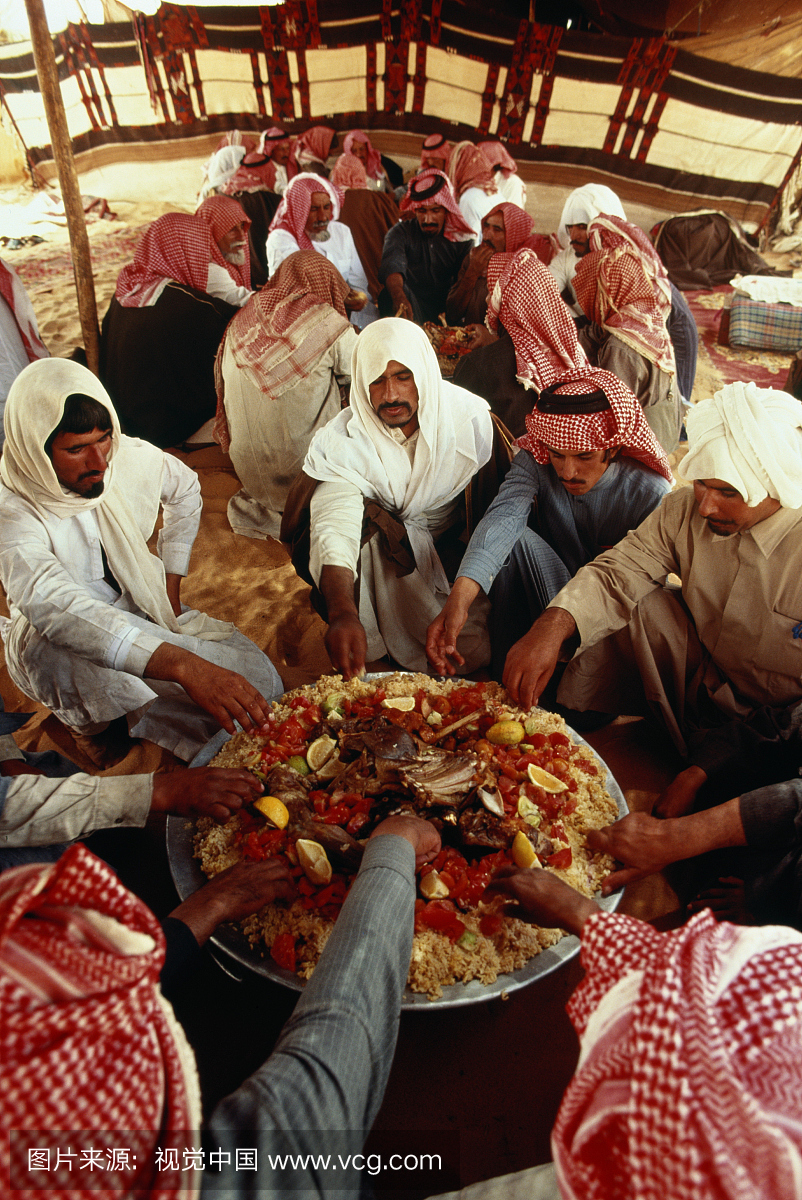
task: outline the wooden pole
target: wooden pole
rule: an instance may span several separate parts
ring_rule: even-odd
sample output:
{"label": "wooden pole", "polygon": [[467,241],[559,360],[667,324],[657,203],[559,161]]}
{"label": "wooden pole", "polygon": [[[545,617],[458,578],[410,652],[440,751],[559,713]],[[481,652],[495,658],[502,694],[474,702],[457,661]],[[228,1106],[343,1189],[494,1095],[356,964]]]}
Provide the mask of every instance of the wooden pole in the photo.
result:
{"label": "wooden pole", "polygon": [[79,186],[58,77],[55,55],[42,0],[25,0],[31,35],[33,51],[68,225],[79,314],[88,366],[94,373],[98,374],[99,338],[97,310],[88,237]]}

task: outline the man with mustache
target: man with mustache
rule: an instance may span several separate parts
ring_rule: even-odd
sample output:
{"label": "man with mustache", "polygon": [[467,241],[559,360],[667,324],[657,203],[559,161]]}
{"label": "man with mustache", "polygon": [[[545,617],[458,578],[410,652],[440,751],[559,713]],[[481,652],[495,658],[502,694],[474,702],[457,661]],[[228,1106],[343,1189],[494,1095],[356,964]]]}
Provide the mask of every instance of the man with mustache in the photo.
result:
{"label": "man with mustache", "polygon": [[339,220],[344,194],[343,190],[323,177],[304,172],[292,178],[272,222],[267,240],[267,260],[271,278],[285,259],[301,250],[313,250],[329,260],[349,286],[347,306],[357,328],[363,328],[377,317],[377,308],[368,295],[368,282],[364,267],[359,257],[351,230]]}
{"label": "man with mustache", "polygon": [[[524,709],[537,701],[560,660],[571,659],[558,688],[557,700],[572,709],[653,716],[664,727],[687,764],[657,803],[661,815],[676,816],[688,811],[704,784],[707,799],[723,790],[725,796],[788,778],[787,760],[778,749],[797,734],[802,688],[802,406],[786,393],[735,382],[693,408],[687,419],[690,450],[682,465],[683,476],[694,483],[671,494],[637,529],[577,573],[507,656],[503,682]],[[679,576],[681,589],[665,586],[668,575]]]}
{"label": "man with mustache", "polygon": [[514,349],[514,367],[529,405],[525,434],[517,443],[520,449],[493,503],[475,529],[446,604],[428,630],[427,653],[437,673],[450,674],[461,664],[455,644],[470,605],[481,592],[489,596],[492,606],[490,624],[493,676],[501,680],[508,654],[564,584],[586,563],[614,544],[652,512],[669,490],[672,478],[668,461],[648,426],[636,396],[611,373],[590,367],[579,345],[574,322],[559,296],[552,276],[530,248],[511,256],[496,255],[488,268],[491,293],[487,318],[492,327],[505,326]]}
{"label": "man with mustache", "polygon": [[[435,354],[423,330],[393,317],[375,323],[359,336],[351,359],[351,405],[315,434],[304,464],[304,474],[318,483],[311,500],[310,578],[322,597],[329,626],[325,641],[333,667],[348,680],[364,671],[367,662],[388,656],[410,670],[426,670],[425,629],[442,606],[449,589],[447,570],[464,548],[458,537],[464,525],[463,492],[473,477],[492,457],[493,427],[487,402],[441,379]],[[487,661],[489,649],[482,606],[477,604],[466,620],[461,650],[469,671]]]}
{"label": "man with mustache", "polygon": [[446,307],[448,294],[473,243],[473,232],[460,212],[452,185],[442,171],[428,167],[413,178],[400,205],[401,212],[412,214],[413,219],[403,220],[388,231],[385,238],[379,274],[384,290],[379,299],[379,308],[382,315],[400,316],[420,324],[437,320]]}
{"label": "man with mustache", "polygon": [[[284,690],[281,680],[267,657],[232,625],[182,606],[179,593],[201,517],[200,489],[195,472],[147,442],[123,436],[112,403],[96,376],[75,362],[51,358],[33,363],[18,376],[9,394],[5,415],[6,442],[0,466],[0,513],[4,530],[0,572],[12,615],[4,630],[8,671],[17,688],[49,708],[77,736],[93,737],[119,718],[125,718],[131,737],[152,740],[188,762],[221,726],[233,734],[236,722],[250,730],[266,721],[270,701]],[[164,518],[156,555],[147,544],[161,513]]]}

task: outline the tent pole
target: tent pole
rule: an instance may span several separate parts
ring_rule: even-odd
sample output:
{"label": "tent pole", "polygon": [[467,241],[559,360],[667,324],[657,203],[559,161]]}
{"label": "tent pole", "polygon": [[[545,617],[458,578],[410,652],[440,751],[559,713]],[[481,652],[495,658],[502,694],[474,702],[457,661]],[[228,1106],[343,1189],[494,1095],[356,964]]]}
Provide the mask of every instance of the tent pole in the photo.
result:
{"label": "tent pole", "polygon": [[94,373],[98,373],[99,349],[99,335],[96,302],[88,237],[79,186],[59,83],[55,55],[42,0],[25,0],[35,62],[41,90],[67,219],[79,313],[88,366]]}

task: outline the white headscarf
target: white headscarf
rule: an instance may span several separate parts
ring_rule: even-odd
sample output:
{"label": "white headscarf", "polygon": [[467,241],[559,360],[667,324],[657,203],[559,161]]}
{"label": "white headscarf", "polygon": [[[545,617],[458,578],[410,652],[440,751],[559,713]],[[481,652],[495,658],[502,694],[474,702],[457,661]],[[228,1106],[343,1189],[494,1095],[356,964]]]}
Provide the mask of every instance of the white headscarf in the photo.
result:
{"label": "white headscarf", "polygon": [[802,404],[787,393],[771,389],[762,389],[751,383],[730,383],[711,398],[699,402],[688,411],[686,422],[690,449],[680,468],[685,479],[720,479],[735,487],[748,505],[753,508],[769,496],[778,500],[783,508],[796,509],[802,507]]}
{"label": "white headscarf", "polygon": [[[0,477],[6,486],[41,512],[65,518],[95,509],[101,537],[113,575],[140,611],[164,629],[216,641],[230,636],[233,626],[200,614],[179,626],[167,596],[163,562],[149,551],[139,524],[125,497],[134,492],[150,506],[149,517],[154,525],[159,507],[163,452],[147,443],[139,443],[134,463],[128,447],[131,441],[122,435],[116,411],[100,381],[85,367],[62,358],[47,358],[32,363],[20,373],[9,392],[5,413],[6,440],[0,464]],[[100,402],[107,409],[112,429],[112,447],[102,495],[90,499],[64,489],[43,446],[62,418],[66,399],[73,394],[84,394]]]}
{"label": "white headscarf", "polygon": [[227,145],[215,152],[204,166],[204,179],[199,198],[200,203],[214,193],[236,174],[246,154],[246,149],[244,145]]}
{"label": "white headscarf", "polygon": [[557,233],[561,245],[566,249],[569,244],[567,225],[588,224],[596,217],[602,214],[618,216],[626,221],[626,216],[620,200],[614,191],[605,185],[591,183],[573,190],[566,199]]}
{"label": "white headscarf", "polygon": [[[373,499],[400,518],[407,531],[418,568],[431,587],[448,592],[449,587],[427,526],[426,514],[455,499],[492,454],[493,429],[489,407],[484,400],[442,379],[435,354],[422,328],[400,318],[387,318],[370,324],[360,335],[353,352],[350,405],[314,436],[303,469],[309,476],[324,481],[350,481],[366,498]],[[370,405],[369,385],[382,374],[391,359],[404,365],[413,373],[418,392],[419,433],[412,463],[403,445],[396,441]]]}

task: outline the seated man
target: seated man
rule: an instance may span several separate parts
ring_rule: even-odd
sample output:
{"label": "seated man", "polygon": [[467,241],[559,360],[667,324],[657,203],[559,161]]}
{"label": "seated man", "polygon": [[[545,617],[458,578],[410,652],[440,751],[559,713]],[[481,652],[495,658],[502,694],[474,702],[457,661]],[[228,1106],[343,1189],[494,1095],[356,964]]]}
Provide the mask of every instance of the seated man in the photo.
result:
{"label": "seated man", "polygon": [[207,168],[209,184],[218,181],[214,191],[233,198],[240,204],[250,221],[248,233],[252,287],[261,287],[268,278],[266,243],[270,224],[277,210],[289,180],[297,171],[290,162],[291,137],[277,126],[262,132],[257,148],[247,154],[244,147],[223,147],[210,161]]}
{"label": "seated man", "polygon": [[3,442],[2,420],[7,396],[14,379],[29,363],[48,356],[48,351],[40,338],[35,314],[31,302],[19,277],[13,267],[0,260],[0,450]]}
{"label": "seated man", "polygon": [[[5,643],[9,673],[20,690],[51,709],[73,732],[92,735],[125,714],[131,736],[147,738],[188,761],[221,726],[233,733],[235,720],[248,729],[261,725],[269,712],[267,701],[282,693],[282,682],[267,657],[234,627],[191,610],[182,611],[180,587],[200,520],[201,501],[197,477],[176,458],[122,434],[110,399],[92,372],[68,360],[44,359],[27,367],[11,388],[5,416],[6,444],[0,465],[0,508],[5,526],[0,569],[12,616]],[[165,522],[159,537],[160,559],[146,547],[162,508]]]}
{"label": "seated man", "polygon": [[515,437],[524,435],[535,392],[548,385],[556,378],[555,372],[588,368],[587,358],[578,341],[575,325],[558,294],[554,280],[534,250],[525,248],[513,253],[497,253],[489,261],[487,269],[488,303],[485,326],[475,326],[475,347],[459,363],[454,374],[455,382],[487,400],[491,408]]}
{"label": "seated man", "polygon": [[548,286],[543,303],[529,311],[532,332],[543,340],[538,348],[540,393],[526,421],[528,434],[517,442],[520,449],[497,495],[473,533],[448,600],[428,631],[427,654],[437,673],[449,675],[460,662],[455,643],[471,603],[482,590],[491,600],[492,675],[500,680],[509,648],[523,636],[555,595],[583,565],[617,542],[656,508],[670,488],[672,477],[669,464],[645,421],[637,399],[614,375],[584,366],[567,372],[558,352],[577,355],[575,327],[545,268],[540,268]]}
{"label": "seated man", "polygon": [[291,151],[293,163],[301,173],[311,173],[327,179],[329,172],[325,162],[338,146],[338,135],[334,129],[324,126],[312,126],[295,139]]}
{"label": "seated man", "polygon": [[518,165],[503,143],[496,141],[485,141],[478,144],[491,166],[499,194],[506,200],[524,210],[526,201],[526,187],[518,172]]}
{"label": "seated man", "polygon": [[[422,330],[401,320],[388,319],[376,323],[359,336],[352,361],[351,405],[314,436],[303,470],[306,475],[321,482],[312,495],[310,573],[325,602],[329,627],[325,641],[333,667],[348,680],[365,670],[365,662],[388,655],[410,670],[426,670],[424,647],[427,626],[442,606],[449,589],[445,554],[461,554],[462,494],[472,478],[492,457],[493,427],[487,403],[441,379],[434,351]],[[475,607],[463,635],[462,652],[469,671],[489,660],[483,613]]]}
{"label": "seated man", "polygon": [[214,360],[224,329],[238,308],[252,296],[247,235],[249,221],[239,204],[228,196],[214,196],[204,201],[194,216],[174,212],[158,218],[143,235],[132,262],[120,274],[101,329],[99,373],[116,407],[124,432],[163,447],[178,445],[195,435],[215,414]]}
{"label": "seated man", "polygon": [[403,171],[393,160],[381,154],[376,150],[367,134],[360,130],[351,130],[343,139],[343,154],[356,156],[362,163],[366,171],[367,185],[371,190],[393,192],[396,187],[403,184]]}
{"label": "seated man", "polygon": [[450,157],[447,172],[452,183],[460,211],[473,232],[477,245],[482,239],[481,220],[500,200],[499,194],[490,164],[480,148],[467,141],[456,143]]}
{"label": "seated man", "polygon": [[456,281],[449,291],[446,307],[446,317],[449,325],[483,325],[487,310],[487,266],[494,252],[512,254],[525,247],[533,248],[546,265],[553,250],[549,237],[534,233],[534,219],[515,203],[503,202],[495,205],[481,220],[482,242],[464,259]]}
{"label": "seated man", "polygon": [[[688,415],[690,451],[681,468],[695,486],[675,491],[621,543],[581,569],[508,655],[503,682],[524,708],[537,701],[561,657],[570,657],[579,638],[579,647],[558,688],[557,700],[572,709],[656,716],[689,764],[664,795],[661,810],[668,816],[687,811],[702,784],[729,771],[736,777],[731,796],[748,775],[770,711],[778,728],[784,711],[802,701],[802,638],[797,636],[802,609],[802,405],[785,393],[732,383],[710,399],[698,403]],[[669,572],[680,576],[681,593],[664,586]],[[765,776],[749,785],[773,782]]]}
{"label": "seated man", "polygon": [[441,132],[427,136],[422,143],[421,150],[420,171],[432,168],[445,172],[453,149],[452,145]]}
{"label": "seated man", "polygon": [[588,225],[589,251],[580,261],[574,281],[575,291],[591,323],[580,331],[580,341],[592,364],[616,374],[638,396],[648,423],[667,454],[677,447],[683,422],[683,399],[676,380],[676,362],[667,323],[671,310],[671,287],[664,269],[648,238],[641,230],[617,217],[598,216]]}
{"label": "seated man", "polygon": [[414,213],[414,219],[399,222],[386,235],[378,277],[385,288],[379,304],[382,315],[401,316],[418,323],[436,320],[445,309],[449,291],[473,243],[472,229],[461,215],[451,183],[442,171],[427,168],[412,179],[400,205],[401,213]]}
{"label": "seated man", "polygon": [[626,216],[619,197],[611,188],[602,184],[587,184],[573,190],[566,199],[557,231],[557,237],[562,247],[549,264],[549,269],[556,281],[560,295],[576,316],[581,317],[585,315],[574,290],[574,278],[579,261],[588,251],[587,227],[594,218],[602,214],[618,216],[625,220]]}
{"label": "seated man", "polygon": [[[343,197],[342,190],[320,176],[303,173],[292,179],[272,222],[267,240],[267,258],[270,277],[274,274],[282,261],[300,249],[315,251],[329,260],[352,290],[350,305],[356,327],[363,328],[377,317],[377,309],[368,295],[368,280],[350,229],[339,220]],[[355,294],[362,293],[363,299]]]}
{"label": "seated man", "polygon": [[[565,246],[549,263],[549,268],[557,281],[561,296],[583,324],[588,318],[576,296],[574,280],[579,261],[589,253],[588,226],[597,217],[604,215],[626,220],[626,216],[618,196],[606,185],[588,184],[574,190],[568,197],[564,206],[558,233],[559,240]],[[668,330],[674,349],[679,386],[682,397],[687,401],[691,400],[695,377],[698,348],[698,331],[690,309],[681,291],[671,282],[671,310],[668,322]]]}
{"label": "seated man", "polygon": [[358,337],[348,318],[350,290],[333,265],[312,250],[298,252],[285,259],[263,289],[254,295],[229,325],[221,350],[219,398],[222,409],[214,430],[224,450],[228,452],[243,488],[228,503],[228,520],[235,532],[252,537],[277,537],[288,491],[301,469],[313,434],[341,411],[340,382],[350,381],[351,356]]}

